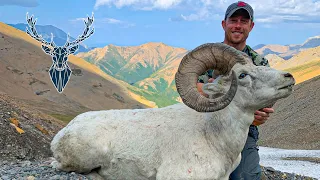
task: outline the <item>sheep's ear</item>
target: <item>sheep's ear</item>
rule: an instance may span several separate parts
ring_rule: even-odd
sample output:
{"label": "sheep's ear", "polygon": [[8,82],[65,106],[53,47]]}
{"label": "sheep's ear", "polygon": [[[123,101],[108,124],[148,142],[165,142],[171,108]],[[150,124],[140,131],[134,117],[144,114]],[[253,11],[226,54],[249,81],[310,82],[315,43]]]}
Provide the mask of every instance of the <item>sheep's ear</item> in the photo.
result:
{"label": "sheep's ear", "polygon": [[226,90],[224,84],[225,84],[222,79],[219,78],[214,81],[215,82],[205,84],[203,85],[202,90],[205,94],[209,95],[210,98],[214,98],[219,97],[225,94],[226,92]]}

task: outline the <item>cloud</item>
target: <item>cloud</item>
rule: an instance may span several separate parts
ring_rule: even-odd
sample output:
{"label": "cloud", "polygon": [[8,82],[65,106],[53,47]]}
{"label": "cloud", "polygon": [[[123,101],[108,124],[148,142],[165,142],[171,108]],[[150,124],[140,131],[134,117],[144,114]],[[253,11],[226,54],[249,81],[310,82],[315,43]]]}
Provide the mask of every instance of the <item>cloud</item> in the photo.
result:
{"label": "cloud", "polygon": [[287,22],[294,21],[299,22],[297,21],[302,21],[302,17],[295,15],[271,15],[269,16],[256,18],[256,20],[254,21],[261,23],[272,23]]}
{"label": "cloud", "polygon": [[219,15],[220,14],[215,14],[209,10],[205,8],[203,8],[203,9],[191,14],[187,15],[181,14],[180,16],[169,18],[169,21],[175,22],[184,21],[200,21],[217,20],[222,20],[223,16]]}
{"label": "cloud", "polygon": [[110,6],[114,5],[115,7],[120,8],[127,6],[131,6],[135,8],[136,9],[144,10],[163,9],[168,9],[176,6],[180,4],[183,0],[96,0],[95,6],[95,10],[96,9],[101,6]]}
{"label": "cloud", "polygon": [[103,21],[103,22],[111,24],[121,24],[125,22],[122,21],[117,19],[111,18],[105,18],[101,20]]}
{"label": "cloud", "polygon": [[181,16],[183,20],[188,21],[197,21],[207,19],[209,16],[210,18],[210,13],[208,9],[207,8],[203,8],[203,9],[199,11],[196,13],[195,13],[188,15],[184,15],[182,14]]}
{"label": "cloud", "polygon": [[39,5],[37,0],[0,0],[0,6],[11,5],[26,7],[35,7]]}
{"label": "cloud", "polygon": [[[123,28],[135,27],[134,26],[136,25],[133,23],[131,23],[117,19],[111,18],[96,18],[95,17],[93,25],[94,24],[98,24],[97,26],[99,27],[103,25],[104,24],[110,24],[119,25]],[[75,22],[83,21],[82,22],[87,19],[85,18],[77,18],[75,19],[69,21],[76,23]]]}
{"label": "cloud", "polygon": [[[225,11],[230,4],[236,2],[233,0],[196,0],[198,1],[190,0],[96,0],[95,8],[102,6],[114,6],[118,8],[129,7],[138,10],[159,10],[176,9],[183,10],[191,13],[185,13],[169,18],[169,21],[208,21],[216,19],[222,20],[224,16]],[[317,23],[320,18],[320,0],[263,0],[265,1],[257,0],[246,0],[245,2],[249,3],[253,7],[255,19],[261,23],[278,23],[295,21],[301,23]]]}
{"label": "cloud", "polygon": [[103,18],[98,20],[102,23],[113,24],[121,25],[121,27],[125,28],[134,27],[135,25],[136,24],[132,23],[116,19],[112,18]]}
{"label": "cloud", "polygon": [[282,0],[278,1],[272,0],[268,0],[261,4],[257,3],[252,5],[254,8],[256,15],[256,21],[266,23],[293,23],[291,22],[298,23],[319,23],[320,15],[318,12],[320,11],[320,1],[308,0],[303,1],[303,0],[288,1]]}

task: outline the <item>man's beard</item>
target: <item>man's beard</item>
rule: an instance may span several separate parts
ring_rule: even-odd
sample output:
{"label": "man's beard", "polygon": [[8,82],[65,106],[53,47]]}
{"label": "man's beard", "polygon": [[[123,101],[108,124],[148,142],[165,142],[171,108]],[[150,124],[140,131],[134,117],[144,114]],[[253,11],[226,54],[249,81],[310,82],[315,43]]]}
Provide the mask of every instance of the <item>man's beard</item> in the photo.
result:
{"label": "man's beard", "polygon": [[244,42],[245,42],[248,37],[248,34],[244,34],[243,32],[243,38],[242,38],[238,40],[233,40],[232,35],[232,34],[231,32],[229,37],[226,31],[225,36],[227,37],[227,41],[233,44],[240,44]]}

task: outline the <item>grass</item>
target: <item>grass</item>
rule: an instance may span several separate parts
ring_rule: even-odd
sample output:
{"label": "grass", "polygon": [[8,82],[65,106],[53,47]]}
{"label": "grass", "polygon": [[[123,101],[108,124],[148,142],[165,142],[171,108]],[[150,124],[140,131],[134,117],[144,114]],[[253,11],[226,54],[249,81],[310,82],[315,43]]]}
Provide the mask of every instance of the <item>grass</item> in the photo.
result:
{"label": "grass", "polygon": [[142,96],[148,100],[156,103],[156,104],[159,108],[161,107],[165,107],[174,104],[179,103],[173,99],[178,96],[178,93],[168,89],[167,91],[157,92],[148,91],[140,89],[138,90],[134,89],[130,87],[128,87],[129,90],[134,93]]}
{"label": "grass", "polygon": [[[309,63],[304,64],[296,67],[285,69],[285,71],[288,71],[294,73],[292,72],[297,72],[310,68],[316,68],[318,66],[320,66],[320,62],[318,59],[317,61],[313,61]],[[312,67],[315,66],[316,66],[316,67]]]}
{"label": "grass", "polygon": [[66,123],[69,123],[72,119],[76,117],[78,115],[72,115],[58,114],[48,114],[51,116],[62,121]]}
{"label": "grass", "polygon": [[298,84],[319,75],[320,73],[320,59],[318,59],[316,60],[311,62],[295,67],[284,69],[284,71],[290,72],[294,76],[296,80],[296,84]]}

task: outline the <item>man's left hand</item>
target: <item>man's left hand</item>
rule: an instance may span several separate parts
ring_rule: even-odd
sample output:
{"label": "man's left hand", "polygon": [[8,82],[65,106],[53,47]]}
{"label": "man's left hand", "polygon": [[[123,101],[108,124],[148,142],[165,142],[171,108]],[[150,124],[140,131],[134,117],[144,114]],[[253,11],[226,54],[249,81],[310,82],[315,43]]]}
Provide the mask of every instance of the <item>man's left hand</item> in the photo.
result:
{"label": "man's left hand", "polygon": [[274,112],[274,109],[272,108],[264,108],[257,110],[254,115],[254,120],[252,124],[256,126],[258,126],[265,123],[268,119],[270,115],[269,114]]}

